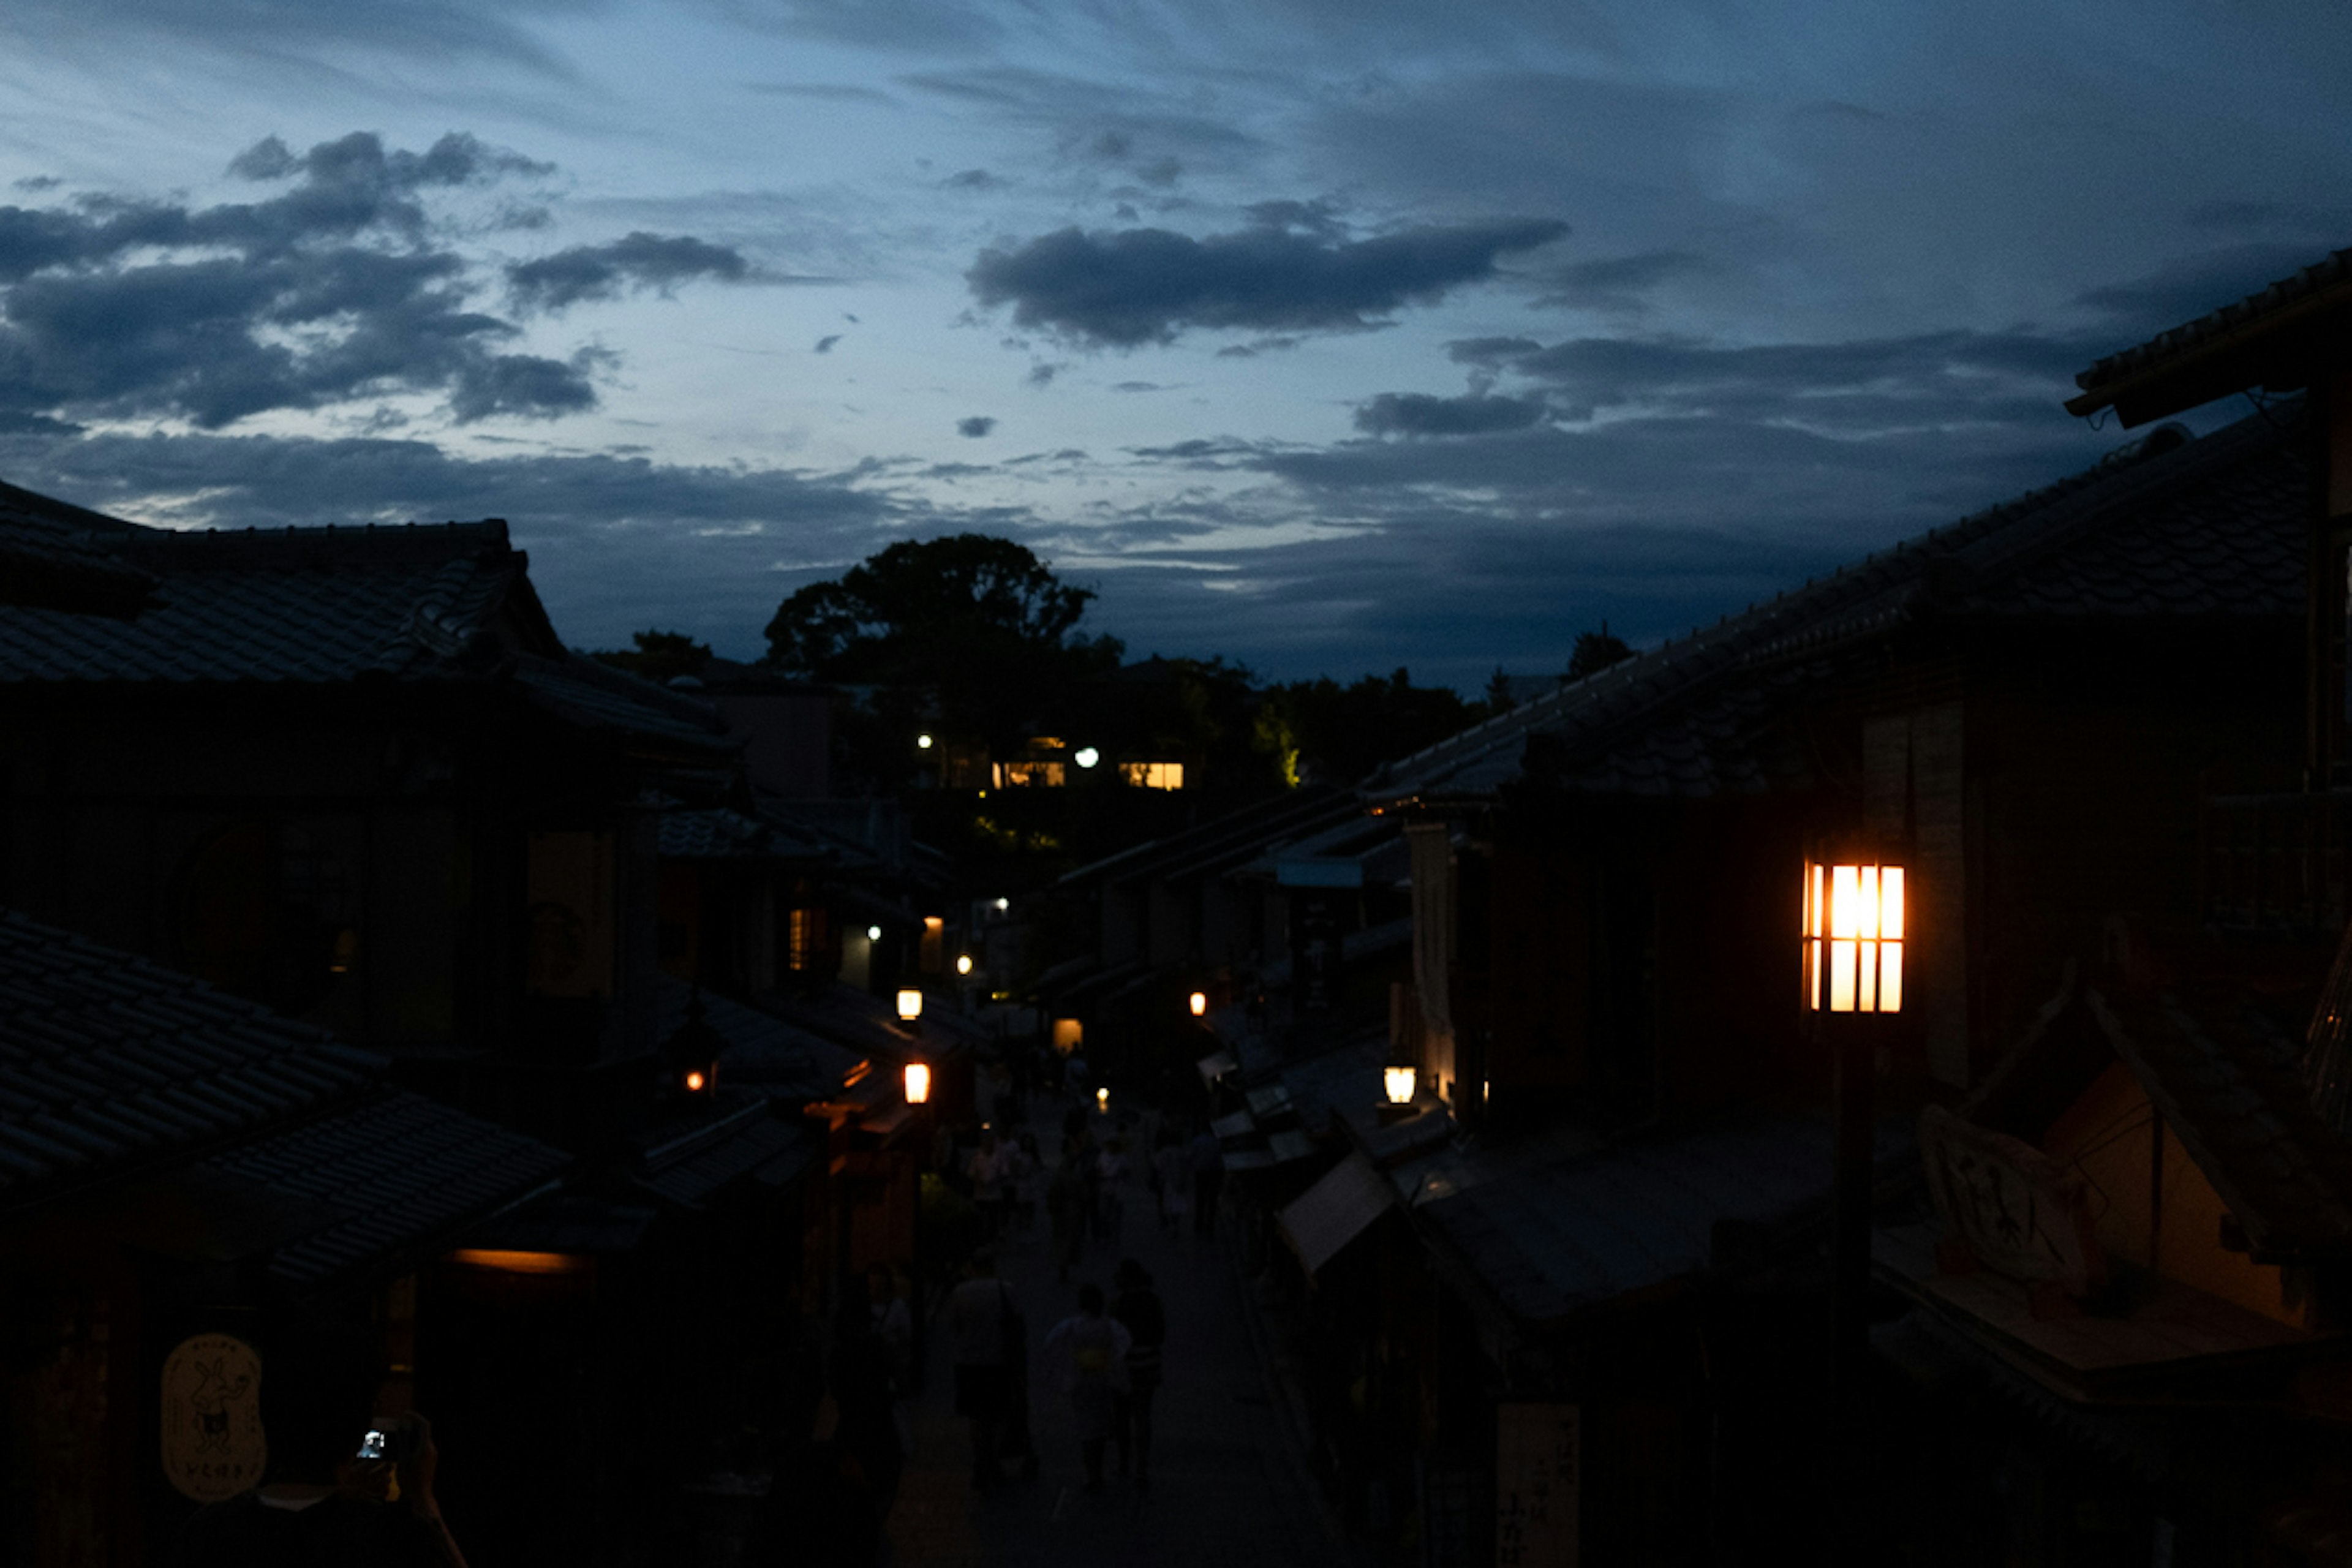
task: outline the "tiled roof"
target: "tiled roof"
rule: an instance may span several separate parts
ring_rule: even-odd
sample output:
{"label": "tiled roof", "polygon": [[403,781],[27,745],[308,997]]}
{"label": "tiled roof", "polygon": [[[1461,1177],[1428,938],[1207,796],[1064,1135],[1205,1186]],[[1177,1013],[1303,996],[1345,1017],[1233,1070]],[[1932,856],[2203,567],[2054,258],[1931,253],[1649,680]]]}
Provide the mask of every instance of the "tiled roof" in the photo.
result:
{"label": "tiled roof", "polygon": [[636,1179],[640,1185],[667,1201],[686,1207],[700,1207],[737,1181],[748,1179],[773,1188],[785,1185],[822,1152],[825,1138],[816,1129],[773,1115],[766,1103],[755,1103],[709,1126],[675,1136],[647,1151],[645,1165]]}
{"label": "tiled roof", "polygon": [[[716,1031],[726,1043],[718,1061],[722,1089],[746,1088],[774,1097],[813,1101],[835,1093],[847,1075],[866,1058],[860,1053],[757,1008],[744,1005],[715,993],[702,992],[700,1000],[705,1026]],[[695,994],[693,986],[666,975],[657,988],[658,1036],[665,1039],[685,1026]]]}
{"label": "tiled roof", "polygon": [[659,819],[659,853],[663,858],[687,859],[835,859],[840,858],[833,844],[809,830],[796,836],[776,819],[758,820],[724,807],[667,811]]}
{"label": "tiled roof", "polygon": [[1486,796],[1522,773],[1538,736],[1549,773],[1570,787],[1642,794],[1698,794],[1770,787],[1794,779],[1804,762],[1772,734],[1771,719],[1798,696],[1848,679],[1853,650],[1892,630],[1928,617],[2106,617],[2302,615],[2306,493],[2300,403],[2191,441],[2149,440],[2135,460],[2100,466],[1895,547],[1524,704],[1374,773],[1360,788],[1370,802]]}
{"label": "tiled roof", "polygon": [[264,534],[178,533],[145,529],[124,537],[116,559],[154,578],[149,606],[129,619],[27,606],[0,607],[0,682],[343,682],[367,678],[417,678],[445,672],[482,640],[488,615],[523,570],[522,557],[507,547],[504,524],[492,522],[399,530],[285,530]]}
{"label": "tiled roof", "polygon": [[244,1143],[206,1162],[212,1166],[296,1198],[332,1206],[343,1217],[272,1251],[267,1267],[273,1276],[296,1289],[310,1288],[351,1272],[378,1274],[402,1268],[454,1241],[464,1226],[542,1189],[565,1171],[571,1157],[546,1144],[411,1093],[393,1090],[357,1106]]}
{"label": "tiled roof", "polygon": [[[1545,1326],[1622,1296],[1701,1273],[1711,1267],[1717,1222],[1775,1226],[1796,1220],[1825,1201],[1831,1169],[1831,1129],[1825,1120],[1758,1113],[1728,1125],[1630,1142],[1551,1164],[1501,1173],[1465,1187],[1430,1180],[1412,1213],[1467,1261],[1503,1309],[1521,1323]],[[1879,1161],[1900,1158],[1910,1143],[1907,1127],[1890,1118],[1878,1128]]]}
{"label": "tiled roof", "polygon": [[517,654],[510,664],[517,685],[530,701],[577,726],[619,736],[629,741],[719,755],[740,748],[716,710],[691,697],[582,657],[549,658]]}
{"label": "tiled roof", "polygon": [[2222,350],[2254,332],[2284,328],[2290,316],[2313,315],[2352,304],[2352,249],[2341,250],[2236,302],[2160,333],[2141,344],[2101,359],[2074,378],[2086,395],[2068,401],[2068,411],[2085,416],[2113,403],[2118,384],[2202,352]]}
{"label": "tiled roof", "polygon": [[1096,881],[1129,882],[1158,877],[1171,879],[1219,872],[1245,861],[1265,847],[1359,816],[1359,805],[1346,792],[1319,785],[1308,785],[1273,799],[1236,810],[1169,838],[1150,841],[1062,876],[1057,886],[1078,886]]}
{"label": "tiled roof", "polygon": [[2244,1229],[2257,1254],[2342,1256],[2352,1249],[2352,1148],[2328,1128],[2312,1104],[2301,1068],[2301,1048],[2250,995],[2170,994],[2151,996],[2089,992],[2085,996],[2108,1039]]}
{"label": "tiled roof", "polygon": [[0,483],[0,601],[16,605],[41,605],[89,613],[122,615],[137,608],[145,599],[152,579],[120,558],[119,542],[131,525]]}
{"label": "tiled roof", "polygon": [[11,1205],[131,1172],[306,1114],[367,1091],[383,1060],[172,971],[0,910],[0,1205]]}

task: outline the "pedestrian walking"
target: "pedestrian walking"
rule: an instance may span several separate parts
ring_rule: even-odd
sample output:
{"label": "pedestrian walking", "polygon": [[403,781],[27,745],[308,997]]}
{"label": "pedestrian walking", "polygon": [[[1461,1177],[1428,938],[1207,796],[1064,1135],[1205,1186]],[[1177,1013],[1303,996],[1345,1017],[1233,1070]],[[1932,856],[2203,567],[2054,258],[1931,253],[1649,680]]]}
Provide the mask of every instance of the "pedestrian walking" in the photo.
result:
{"label": "pedestrian walking", "polygon": [[1159,1179],[1159,1221],[1163,1235],[1180,1237],[1191,1208],[1193,1182],[1190,1149],[1173,1129],[1162,1129],[1152,1158]]}
{"label": "pedestrian walking", "polygon": [[955,1413],[970,1422],[972,1445],[972,1484],[977,1489],[1003,1482],[999,1447],[1011,1400],[1011,1347],[1023,1343],[1026,1329],[1008,1286],[996,1278],[993,1250],[985,1247],[974,1250],[963,1279],[949,1298],[946,1316],[955,1370]]}
{"label": "pedestrian walking", "polygon": [[1223,1174],[1221,1140],[1213,1128],[1204,1126],[1192,1141],[1191,1147],[1194,1193],[1193,1231],[1195,1235],[1211,1236],[1214,1234],[1217,1205]]}
{"label": "pedestrian walking", "polygon": [[1091,1068],[1084,1056],[1074,1050],[1065,1063],[1065,1081],[1068,1093],[1083,1106],[1091,1105],[1093,1100]]}
{"label": "pedestrian walking", "polygon": [[1083,1251],[1089,1210],[1088,1194],[1080,1165],[1083,1157],[1075,1140],[1066,1140],[1061,1156],[1047,1188],[1045,1197],[1051,1228],[1057,1282],[1067,1282],[1070,1268],[1078,1262]]}
{"label": "pedestrian walking", "polygon": [[999,1140],[992,1131],[982,1131],[978,1146],[966,1164],[966,1173],[971,1184],[972,1201],[982,1215],[983,1237],[992,1243],[999,1237],[1003,1220],[1000,1204],[1002,1163]]}
{"label": "pedestrian walking", "polygon": [[1087,1493],[1104,1490],[1103,1466],[1106,1450],[1114,1427],[1114,1397],[1128,1385],[1127,1357],[1133,1343],[1127,1327],[1107,1315],[1102,1289],[1089,1281],[1079,1289],[1079,1312],[1055,1324],[1044,1343],[1058,1385],[1068,1395],[1076,1422]]}
{"label": "pedestrian walking", "polygon": [[838,1415],[832,1438],[856,1460],[866,1482],[878,1518],[887,1515],[897,1493],[903,1458],[895,1415],[895,1354],[875,1327],[873,1307],[866,1278],[852,1276],[844,1280],[832,1347],[826,1363],[826,1384]]}
{"label": "pedestrian walking", "polygon": [[991,1196],[997,1212],[996,1226],[1000,1237],[1011,1234],[1020,1223],[1021,1197],[1024,1183],[1029,1173],[1028,1146],[1034,1146],[1030,1140],[1016,1141],[1008,1134],[998,1142],[994,1188]]}
{"label": "pedestrian walking", "polygon": [[1163,1378],[1162,1351],[1166,1335],[1166,1311],[1149,1272],[1132,1258],[1121,1260],[1113,1279],[1118,1293],[1111,1306],[1111,1316],[1129,1331],[1131,1342],[1126,1359],[1129,1389],[1114,1394],[1114,1435],[1117,1473],[1125,1479],[1132,1458],[1133,1474],[1139,1488],[1149,1488],[1155,1398]]}
{"label": "pedestrian walking", "polygon": [[902,1388],[908,1384],[912,1365],[912,1322],[908,1302],[900,1293],[898,1282],[889,1264],[877,1262],[869,1266],[867,1272],[867,1292],[871,1306],[871,1320],[874,1331],[892,1352],[894,1383]]}
{"label": "pedestrian walking", "polygon": [[1130,1171],[1124,1138],[1114,1136],[1108,1140],[1097,1158],[1096,1237],[1117,1244],[1122,1238],[1125,1189]]}
{"label": "pedestrian walking", "polygon": [[1024,1234],[1034,1230],[1040,1201],[1048,1174],[1035,1133],[1024,1130],[1017,1141],[1022,1155],[1022,1171],[1016,1184],[1015,1212],[1020,1228]]}

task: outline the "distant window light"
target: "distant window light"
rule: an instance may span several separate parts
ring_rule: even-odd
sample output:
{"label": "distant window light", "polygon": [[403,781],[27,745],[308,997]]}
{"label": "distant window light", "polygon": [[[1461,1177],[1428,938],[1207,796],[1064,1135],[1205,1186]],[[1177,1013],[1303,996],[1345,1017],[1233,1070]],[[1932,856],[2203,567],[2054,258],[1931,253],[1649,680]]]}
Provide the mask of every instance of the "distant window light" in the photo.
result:
{"label": "distant window light", "polygon": [[1027,787],[1059,788],[1066,784],[1066,767],[1061,762],[1012,762],[993,764],[994,784],[1001,788]]}
{"label": "distant window light", "polygon": [[1130,786],[1163,790],[1181,790],[1184,786],[1184,764],[1178,762],[1144,762],[1119,763],[1122,779]]}
{"label": "distant window light", "polygon": [[809,972],[820,967],[824,942],[824,911],[820,908],[793,908],[787,912],[786,967],[794,972]]}

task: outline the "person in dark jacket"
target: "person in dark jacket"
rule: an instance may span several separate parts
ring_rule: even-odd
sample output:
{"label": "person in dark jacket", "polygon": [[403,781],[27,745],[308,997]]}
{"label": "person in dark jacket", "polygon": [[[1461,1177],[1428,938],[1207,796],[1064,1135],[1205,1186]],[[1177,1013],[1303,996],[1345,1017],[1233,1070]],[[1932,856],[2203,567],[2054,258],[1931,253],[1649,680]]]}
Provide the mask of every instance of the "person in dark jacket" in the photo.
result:
{"label": "person in dark jacket", "polygon": [[1114,1437],[1117,1473],[1123,1478],[1129,1473],[1130,1457],[1138,1487],[1149,1488],[1154,1400],[1163,1379],[1162,1349],[1166,1335],[1166,1314],[1150,1276],[1135,1258],[1122,1259],[1113,1278],[1117,1293],[1110,1314],[1126,1327],[1132,1341],[1127,1355],[1128,1390],[1114,1396]]}
{"label": "person in dark jacket", "polygon": [[876,1329],[867,1281],[860,1275],[843,1279],[832,1347],[826,1362],[826,1382],[839,1416],[834,1438],[857,1462],[866,1478],[877,1517],[885,1517],[895,1499],[903,1462],[894,1409],[896,1354]]}

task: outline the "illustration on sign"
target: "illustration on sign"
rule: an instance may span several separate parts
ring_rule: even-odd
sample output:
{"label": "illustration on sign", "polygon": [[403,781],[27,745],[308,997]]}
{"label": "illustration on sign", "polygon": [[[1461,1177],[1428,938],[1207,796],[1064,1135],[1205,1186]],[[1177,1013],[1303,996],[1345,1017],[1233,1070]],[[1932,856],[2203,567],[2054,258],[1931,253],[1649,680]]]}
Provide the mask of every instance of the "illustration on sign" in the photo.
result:
{"label": "illustration on sign", "polygon": [[1985,1266],[2021,1280],[2053,1280],[2077,1296],[2105,1281],[2106,1268],[2095,1238],[2084,1182],[2079,1173],[2018,1139],[1977,1126],[1932,1105],[1920,1117],[1920,1146],[1934,1205],[1946,1226],[1967,1244]]}
{"label": "illustration on sign", "polygon": [[221,1501],[259,1483],[268,1456],[259,1409],[260,1360],[251,1346],[227,1334],[203,1334],[183,1341],[166,1359],[162,1380],[160,1418],[162,1462],[168,1480],[184,1496],[201,1502]]}

